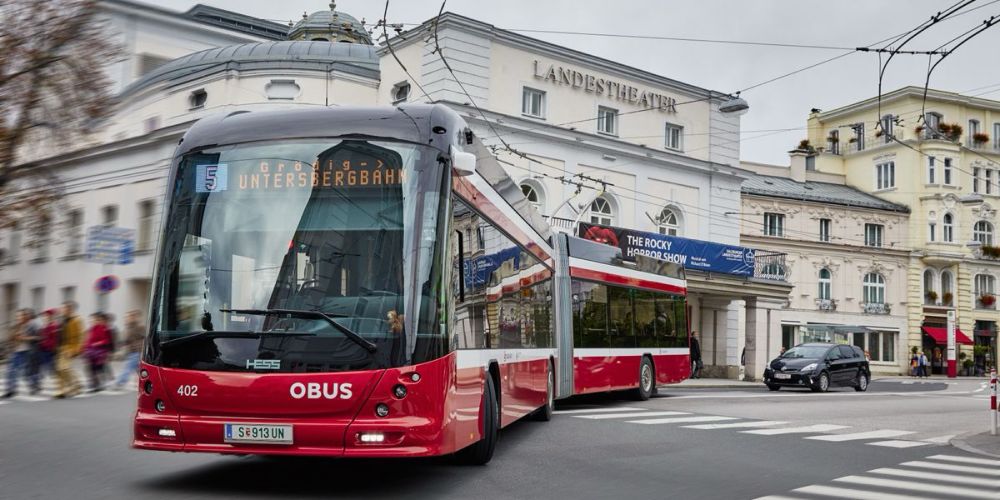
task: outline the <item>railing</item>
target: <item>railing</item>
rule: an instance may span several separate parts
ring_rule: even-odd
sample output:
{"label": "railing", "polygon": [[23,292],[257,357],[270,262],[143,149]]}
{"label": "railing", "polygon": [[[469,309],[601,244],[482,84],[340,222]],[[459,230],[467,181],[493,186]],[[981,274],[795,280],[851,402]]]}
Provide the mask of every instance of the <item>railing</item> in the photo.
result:
{"label": "railing", "polygon": [[881,303],[863,302],[859,304],[863,313],[865,314],[882,315],[887,315],[891,313],[891,308],[890,304],[886,303]]}
{"label": "railing", "polygon": [[775,281],[787,281],[787,276],[785,262],[786,254],[782,253],[763,250],[756,250],[754,254],[754,278]]}
{"label": "railing", "polygon": [[550,226],[554,228],[560,228],[569,230],[575,234],[575,228],[572,219],[568,219],[556,217],[549,217],[548,220]]}
{"label": "railing", "polygon": [[821,299],[817,298],[815,301],[818,310],[823,311],[836,311],[837,307],[837,301],[834,299]]}

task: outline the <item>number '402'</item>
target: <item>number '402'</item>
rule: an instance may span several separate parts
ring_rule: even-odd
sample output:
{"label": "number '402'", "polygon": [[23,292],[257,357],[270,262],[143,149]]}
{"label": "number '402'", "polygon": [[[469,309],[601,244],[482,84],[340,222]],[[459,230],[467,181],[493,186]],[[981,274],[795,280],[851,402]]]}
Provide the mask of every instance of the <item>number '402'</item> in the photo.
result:
{"label": "number '402'", "polygon": [[178,395],[185,396],[194,397],[198,395],[198,386],[194,385],[182,385],[178,387],[177,392]]}

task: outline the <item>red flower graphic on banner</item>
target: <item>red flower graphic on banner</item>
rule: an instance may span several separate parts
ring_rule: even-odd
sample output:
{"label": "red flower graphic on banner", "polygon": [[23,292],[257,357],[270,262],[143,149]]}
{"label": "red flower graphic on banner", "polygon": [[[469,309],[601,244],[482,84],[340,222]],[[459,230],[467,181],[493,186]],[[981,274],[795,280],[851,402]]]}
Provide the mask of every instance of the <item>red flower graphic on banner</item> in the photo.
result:
{"label": "red flower graphic on banner", "polygon": [[617,247],[619,243],[618,239],[615,233],[612,229],[596,226],[588,228],[583,238],[593,241]]}

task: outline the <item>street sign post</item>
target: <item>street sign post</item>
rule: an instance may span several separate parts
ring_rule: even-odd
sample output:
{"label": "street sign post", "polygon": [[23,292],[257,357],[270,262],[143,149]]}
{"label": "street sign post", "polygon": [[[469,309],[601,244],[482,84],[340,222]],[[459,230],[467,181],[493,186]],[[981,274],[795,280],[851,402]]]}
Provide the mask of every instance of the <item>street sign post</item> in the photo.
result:
{"label": "street sign post", "polygon": [[99,225],[88,228],[86,242],[85,260],[96,263],[124,265],[132,263],[135,246],[135,231],[132,229]]}
{"label": "street sign post", "polygon": [[990,403],[991,425],[991,435],[996,435],[997,433],[998,418],[997,397],[997,373],[995,369],[991,369],[990,378]]}
{"label": "street sign post", "polygon": [[947,311],[947,378],[957,378],[957,373],[956,339],[956,315],[954,310]]}
{"label": "street sign post", "polygon": [[95,288],[98,293],[108,293],[116,289],[119,285],[119,280],[116,276],[112,275],[107,275],[99,278],[95,283]]}

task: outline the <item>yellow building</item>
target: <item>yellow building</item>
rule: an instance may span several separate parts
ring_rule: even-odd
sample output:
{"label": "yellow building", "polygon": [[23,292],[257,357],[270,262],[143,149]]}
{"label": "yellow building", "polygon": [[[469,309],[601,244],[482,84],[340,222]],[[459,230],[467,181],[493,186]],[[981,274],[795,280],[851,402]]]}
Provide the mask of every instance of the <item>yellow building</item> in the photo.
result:
{"label": "yellow building", "polygon": [[1000,102],[930,89],[924,102],[922,87],[907,87],[883,95],[881,99],[873,98],[828,111],[813,110],[808,119],[808,144],[800,145],[812,154],[806,167],[821,173],[843,175],[848,185],[910,209],[908,241],[887,243],[912,250],[909,256],[906,341],[910,348],[923,349],[933,364],[935,374],[941,372],[947,357],[942,334],[947,311],[956,310],[960,354],[980,368],[991,366],[996,358],[997,323],[1000,318],[995,301],[1000,265],[996,207],[1000,204]]}

